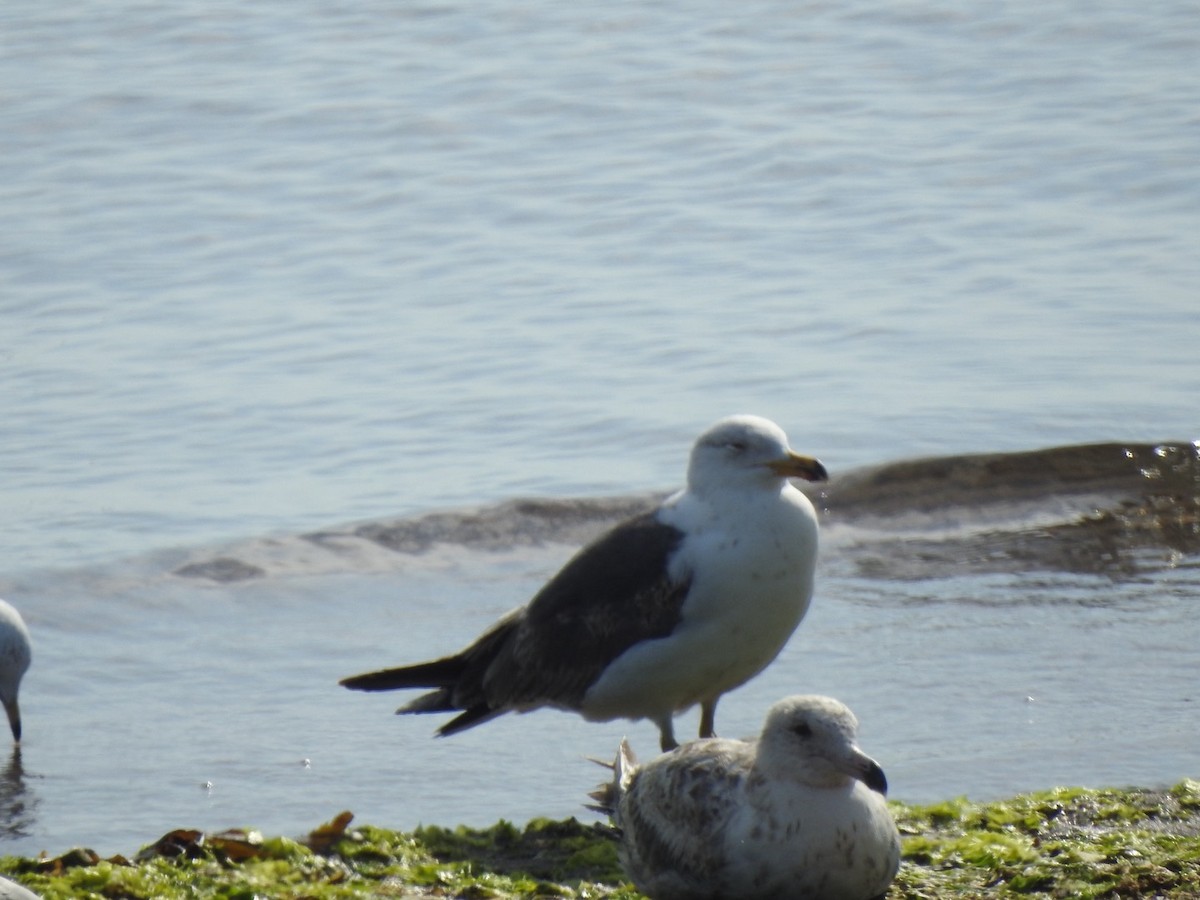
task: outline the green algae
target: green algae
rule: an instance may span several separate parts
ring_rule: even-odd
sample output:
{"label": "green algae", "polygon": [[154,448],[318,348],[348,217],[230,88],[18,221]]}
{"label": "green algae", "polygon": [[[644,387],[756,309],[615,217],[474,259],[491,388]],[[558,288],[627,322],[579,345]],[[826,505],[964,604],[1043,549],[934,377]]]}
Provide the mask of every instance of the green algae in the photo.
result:
{"label": "green algae", "polygon": [[[346,813],[302,839],[265,838],[249,830],[211,835],[174,831],[130,858],[100,859],[88,850],[74,850],[55,858],[1,858],[0,872],[51,900],[59,898],[188,898],[232,900],[341,900],[345,898],[562,898],[634,900],[640,896],[621,876],[613,831],[604,824],[537,819],[522,827],[503,821],[485,829],[423,827],[407,834],[370,826],[351,828]],[[888,900],[931,900],[935,898],[1190,898],[1200,896],[1200,782],[1186,781],[1166,791],[1062,788],[984,804],[958,798],[923,806],[891,804],[904,840],[904,860]]]}
{"label": "green algae", "polygon": [[890,894],[891,898],[959,897],[967,898],[1051,897],[1092,898],[1148,897],[1190,898],[1200,896],[1200,782],[1186,781],[1166,791],[1062,788],[987,804],[974,804],[962,798],[923,807],[892,807],[904,840],[904,864]]}

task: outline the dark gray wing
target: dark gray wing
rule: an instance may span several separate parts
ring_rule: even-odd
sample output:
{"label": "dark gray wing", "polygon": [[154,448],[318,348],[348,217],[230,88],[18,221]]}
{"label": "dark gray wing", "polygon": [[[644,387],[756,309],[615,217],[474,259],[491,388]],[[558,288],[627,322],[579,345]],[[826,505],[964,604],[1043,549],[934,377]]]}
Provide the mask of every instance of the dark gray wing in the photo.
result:
{"label": "dark gray wing", "polygon": [[623,522],[575,555],[526,606],[505,616],[459,654],[428,662],[373,672],[345,679],[340,683],[351,689],[372,691],[419,687],[437,688],[398,710],[405,713],[462,712],[439,729],[440,735],[454,734],[514,709],[551,705],[577,709],[586,691],[611,661],[637,642],[667,636],[678,623],[689,580],[671,581],[667,574],[670,558],[684,538],[683,533],[648,514]]}
{"label": "dark gray wing", "polygon": [[626,521],[580,551],[527,605],[484,672],[482,685],[489,707],[516,707],[546,703],[576,708],[586,691],[611,661],[638,642],[666,636],[677,626],[690,582],[669,579],[669,560],[684,538],[682,531],[657,521],[652,513]]}

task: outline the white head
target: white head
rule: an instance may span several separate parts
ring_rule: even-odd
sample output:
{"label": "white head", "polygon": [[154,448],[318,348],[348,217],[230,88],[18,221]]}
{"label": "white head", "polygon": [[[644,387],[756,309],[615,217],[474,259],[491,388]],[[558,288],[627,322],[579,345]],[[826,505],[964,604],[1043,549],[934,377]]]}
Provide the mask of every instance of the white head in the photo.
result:
{"label": "white head", "polygon": [[688,486],[693,490],[755,484],[779,488],[788,477],[798,477],[811,481],[823,481],[828,477],[823,465],[816,459],[798,454],[790,449],[786,435],[780,427],[770,420],[753,415],[737,415],[720,420],[704,432],[695,442],[690,458],[688,472]]}
{"label": "white head", "polygon": [[31,661],[30,637],[25,624],[18,611],[5,601],[0,600],[0,700],[6,712],[14,739],[19,742],[21,737],[21,721],[18,700],[18,693],[21,680]]}
{"label": "white head", "polygon": [[857,719],[847,707],[833,698],[815,695],[796,695],[777,702],[769,711],[759,741],[757,763],[770,777],[793,780],[816,787],[839,787],[855,778],[879,794],[886,794],[887,782],[881,766],[859,749],[856,743]]}

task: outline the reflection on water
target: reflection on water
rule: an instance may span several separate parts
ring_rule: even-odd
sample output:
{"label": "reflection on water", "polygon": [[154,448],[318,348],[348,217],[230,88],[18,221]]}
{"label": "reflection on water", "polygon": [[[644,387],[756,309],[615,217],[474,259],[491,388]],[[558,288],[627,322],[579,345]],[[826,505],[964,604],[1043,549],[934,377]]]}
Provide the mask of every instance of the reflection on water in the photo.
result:
{"label": "reflection on water", "polygon": [[14,745],[9,760],[0,777],[0,839],[26,837],[32,833],[38,801],[36,793],[28,789],[20,745]]}

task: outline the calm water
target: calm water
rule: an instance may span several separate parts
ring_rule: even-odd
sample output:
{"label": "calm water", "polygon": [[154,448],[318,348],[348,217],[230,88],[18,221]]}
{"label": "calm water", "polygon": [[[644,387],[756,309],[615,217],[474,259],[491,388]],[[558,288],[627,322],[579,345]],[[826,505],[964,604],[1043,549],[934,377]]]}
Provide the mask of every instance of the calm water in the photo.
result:
{"label": "calm water", "polygon": [[[1200,23],[1192,4],[892,3],[607,4],[601,11],[542,2],[354,6],[268,2],[247,6],[8,2],[0,13],[0,205],[0,593],[23,610],[37,641],[25,692],[24,776],[8,778],[6,851],[129,850],[172,827],[249,824],[293,834],[344,808],[386,825],[574,814],[596,775],[581,757],[608,754],[624,732],[645,745],[644,726],[591,726],[551,712],[502,722],[451,741],[429,741],[432,722],[390,719],[392,699],[352,696],[334,686],[340,675],[455,647],[534,590],[571,549],[560,545],[312,564],[285,540],[286,572],[225,586],[169,575],[180,562],[248,542],[516,497],[607,496],[676,486],[691,438],[714,418],[743,409],[772,417],[836,474],[894,460],[1108,441],[1189,441],[1197,435],[1200,160]],[[1188,554],[1136,572],[862,572],[863,526],[831,521],[815,610],[777,665],[722,706],[725,733],[752,732],[770,700],[797,689],[834,692],[861,715],[864,746],[881,760],[899,798],[986,795],[1062,783],[1158,783],[1197,774],[1195,569]],[[1021,512],[1020,527],[1065,517],[1055,503]]]}

